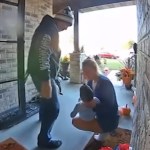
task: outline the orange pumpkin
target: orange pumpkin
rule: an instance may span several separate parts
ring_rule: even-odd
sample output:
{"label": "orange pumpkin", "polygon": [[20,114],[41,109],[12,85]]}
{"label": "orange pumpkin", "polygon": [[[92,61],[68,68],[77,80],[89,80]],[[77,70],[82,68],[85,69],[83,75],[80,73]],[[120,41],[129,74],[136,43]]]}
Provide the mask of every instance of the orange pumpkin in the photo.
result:
{"label": "orange pumpkin", "polygon": [[130,116],[131,110],[126,103],[126,106],[122,108],[122,115],[126,116]]}

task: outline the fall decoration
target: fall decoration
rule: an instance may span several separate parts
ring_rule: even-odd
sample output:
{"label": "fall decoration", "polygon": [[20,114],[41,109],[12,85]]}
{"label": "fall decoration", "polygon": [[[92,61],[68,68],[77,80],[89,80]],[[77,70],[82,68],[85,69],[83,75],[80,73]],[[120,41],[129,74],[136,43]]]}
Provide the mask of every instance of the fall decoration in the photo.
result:
{"label": "fall decoration", "polygon": [[98,150],[114,150],[112,148],[108,147],[103,147]]}
{"label": "fall decoration", "polygon": [[126,88],[129,89],[131,88],[131,82],[133,79],[135,74],[132,69],[126,68],[120,70],[121,74],[121,77]]}
{"label": "fall decoration", "polygon": [[61,73],[64,78],[64,80],[68,80],[68,77],[67,77],[69,70],[68,72],[69,69],[70,59],[69,55],[65,55],[65,56],[61,58],[60,63],[61,61]]}
{"label": "fall decoration", "polygon": [[126,116],[130,116],[131,110],[128,106],[128,104],[126,104],[126,106],[121,108],[122,115]]}
{"label": "fall decoration", "polygon": [[61,58],[61,63],[70,63],[70,59],[69,55],[65,55],[65,56]]}

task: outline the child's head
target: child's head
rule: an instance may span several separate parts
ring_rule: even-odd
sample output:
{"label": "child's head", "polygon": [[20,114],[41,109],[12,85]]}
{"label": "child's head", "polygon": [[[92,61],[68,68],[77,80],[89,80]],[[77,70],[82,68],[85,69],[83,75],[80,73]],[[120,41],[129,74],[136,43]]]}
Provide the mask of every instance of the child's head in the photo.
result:
{"label": "child's head", "polygon": [[88,85],[84,84],[80,87],[80,98],[83,102],[87,102],[92,100],[93,98],[93,91]]}

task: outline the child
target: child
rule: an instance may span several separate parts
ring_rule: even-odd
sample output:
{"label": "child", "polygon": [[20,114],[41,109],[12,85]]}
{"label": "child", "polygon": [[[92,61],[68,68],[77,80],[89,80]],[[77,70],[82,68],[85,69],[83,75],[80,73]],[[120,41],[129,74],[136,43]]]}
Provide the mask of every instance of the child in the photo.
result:
{"label": "child", "polygon": [[94,111],[90,108],[86,107],[84,104],[84,102],[89,102],[94,99],[97,103],[99,102],[98,98],[94,97],[93,96],[93,91],[88,85],[84,84],[80,87],[80,96],[79,103],[77,103],[73,111],[72,111],[70,115],[73,119],[77,114],[78,113],[79,113],[79,117],[84,120],[89,121],[94,119],[96,115]]}

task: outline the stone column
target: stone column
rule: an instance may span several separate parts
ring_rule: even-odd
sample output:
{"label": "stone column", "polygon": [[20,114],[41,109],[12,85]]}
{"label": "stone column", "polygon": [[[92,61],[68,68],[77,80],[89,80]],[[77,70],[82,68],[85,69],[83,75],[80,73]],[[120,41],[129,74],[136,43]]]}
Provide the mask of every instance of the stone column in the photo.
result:
{"label": "stone column", "polygon": [[79,45],[79,12],[80,11],[76,10],[74,12],[74,52],[80,52]]}
{"label": "stone column", "polygon": [[76,10],[74,12],[74,52],[70,54],[70,82],[75,83],[81,83],[82,81],[82,76],[81,71],[82,63],[86,56],[85,55],[85,54],[80,52],[79,45],[79,12],[80,11]]}
{"label": "stone column", "polygon": [[82,78],[83,80],[82,75],[82,63],[83,61],[86,57],[87,56],[83,53],[79,53],[81,52],[75,53],[76,52],[70,54],[70,81],[71,83],[75,83],[79,84],[82,83]]}

